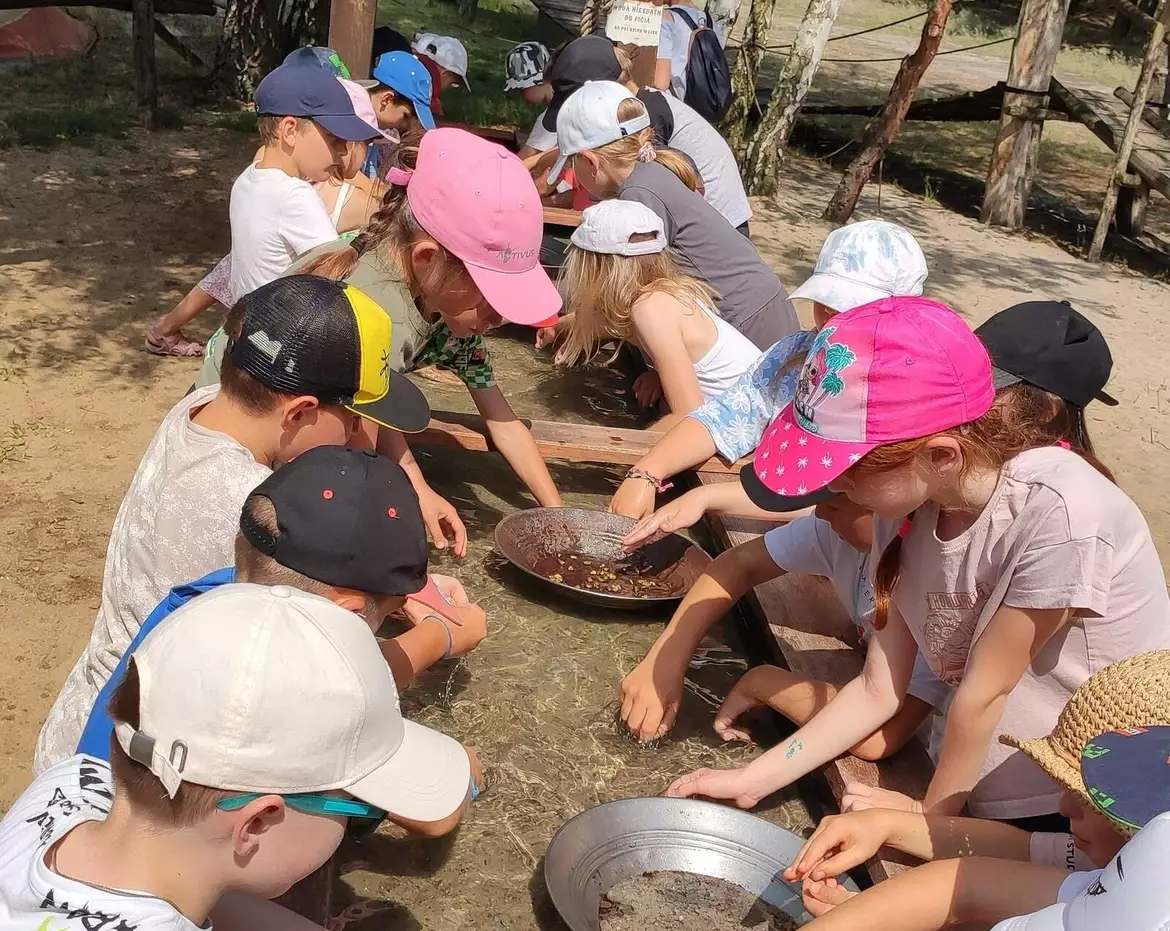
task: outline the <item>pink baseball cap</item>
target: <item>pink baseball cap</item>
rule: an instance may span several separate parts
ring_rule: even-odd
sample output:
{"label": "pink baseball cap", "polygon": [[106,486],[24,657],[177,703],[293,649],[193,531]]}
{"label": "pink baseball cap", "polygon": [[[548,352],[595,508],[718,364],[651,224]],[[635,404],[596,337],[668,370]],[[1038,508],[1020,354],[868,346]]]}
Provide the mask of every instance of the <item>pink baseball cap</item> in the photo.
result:
{"label": "pink baseball cap", "polygon": [[533,180],[520,159],[500,146],[461,129],[449,127],[427,131],[421,141],[416,167],[406,180],[408,201],[419,224],[444,247],[461,260],[486,300],[506,321],[532,326],[554,319],[563,301],[539,260],[543,231],[543,207]]}
{"label": "pink baseball cap", "polygon": [[370,141],[377,143],[399,141],[397,131],[388,132],[381,129],[378,124],[376,115],[368,91],[358,84],[344,78],[336,77],[346,91],[353,106],[355,115],[361,120],[370,126],[377,136]]}
{"label": "pink baseball cap", "polygon": [[754,476],[767,492],[784,499],[806,499],[773,508],[780,511],[802,506],[864,456],[879,446],[927,436],[977,419],[990,409],[995,395],[990,358],[979,339],[959,315],[940,302],[918,297],[890,297],[838,314],[817,334],[801,371],[794,401],[782,410],[765,432],[753,460]]}

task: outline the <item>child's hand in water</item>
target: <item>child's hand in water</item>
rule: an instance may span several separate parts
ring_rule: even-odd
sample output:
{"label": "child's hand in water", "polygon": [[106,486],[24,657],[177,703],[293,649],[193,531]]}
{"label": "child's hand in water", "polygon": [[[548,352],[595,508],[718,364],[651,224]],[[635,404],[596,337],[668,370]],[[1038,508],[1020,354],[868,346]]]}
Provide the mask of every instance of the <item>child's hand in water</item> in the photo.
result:
{"label": "child's hand in water", "polygon": [[847,785],[841,800],[841,811],[846,812],[859,812],[871,809],[887,809],[918,813],[922,813],[922,803],[911,798],[905,794],[856,782]]}
{"label": "child's hand in water", "polygon": [[835,879],[830,878],[823,881],[804,879],[802,886],[802,899],[805,909],[815,918],[819,918],[837,906],[847,901],[858,893],[853,892],[838,884]]}
{"label": "child's hand in water", "polygon": [[539,327],[536,332],[535,345],[536,349],[543,349],[547,347],[551,347],[555,342],[557,337],[557,326]]}
{"label": "child's hand in water", "polygon": [[[673,532],[691,527],[701,519],[706,512],[705,488],[701,487],[684,494],[674,501],[665,505],[635,525],[622,539],[622,546],[628,552],[640,547],[656,535]],[[643,485],[650,485],[643,481]]]}
{"label": "child's hand in water", "polygon": [[620,687],[621,717],[632,734],[643,742],[660,739],[673,727],[682,697],[685,668],[675,670],[659,655],[651,653],[623,680]]}
{"label": "child's hand in water", "polygon": [[714,729],[722,739],[750,741],[751,737],[745,729],[735,726],[736,720],[749,711],[767,704],[767,697],[780,690],[789,679],[790,674],[774,666],[753,667],[738,680],[722,703],[714,721]]}
{"label": "child's hand in water", "polygon": [[608,512],[640,520],[653,513],[656,496],[656,488],[642,477],[630,477],[625,479],[612,498],[607,508]]}
{"label": "child's hand in water", "polygon": [[783,875],[789,881],[806,880],[821,881],[841,874],[867,861],[889,840],[891,827],[887,811],[874,810],[857,813],[825,817]]}
{"label": "child's hand in water", "polygon": [[657,372],[651,370],[643,373],[635,379],[633,387],[636,400],[641,407],[653,407],[663,396],[662,384]]}

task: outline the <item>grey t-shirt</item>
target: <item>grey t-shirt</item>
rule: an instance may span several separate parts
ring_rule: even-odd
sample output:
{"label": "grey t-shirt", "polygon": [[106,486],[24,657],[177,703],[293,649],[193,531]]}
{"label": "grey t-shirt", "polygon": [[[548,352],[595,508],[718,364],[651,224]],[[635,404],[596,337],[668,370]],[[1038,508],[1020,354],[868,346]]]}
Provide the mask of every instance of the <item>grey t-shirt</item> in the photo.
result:
{"label": "grey t-shirt", "polygon": [[651,208],[663,221],[667,239],[683,269],[707,282],[716,291],[718,308],[725,319],[762,349],[766,349],[781,338],[799,329],[797,318],[787,293],[777,276],[764,262],[749,239],[741,234],[703,197],[687,188],[670,170],[656,163],[639,162],[616,194],[618,199],[640,202]]}
{"label": "grey t-shirt", "polygon": [[670,94],[663,94],[674,116],[674,132],[669,141],[670,146],[688,155],[695,163],[704,182],[706,200],[735,228],[751,220],[752,213],[733,153],[727,143],[715,128],[690,106]]}

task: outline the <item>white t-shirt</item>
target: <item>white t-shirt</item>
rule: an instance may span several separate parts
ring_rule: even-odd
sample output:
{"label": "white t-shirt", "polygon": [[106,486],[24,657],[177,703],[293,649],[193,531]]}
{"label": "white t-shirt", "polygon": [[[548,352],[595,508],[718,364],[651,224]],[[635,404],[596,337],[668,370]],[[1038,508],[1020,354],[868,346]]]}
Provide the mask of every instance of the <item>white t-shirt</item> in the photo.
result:
{"label": "white t-shirt", "polygon": [[670,146],[688,155],[695,164],[704,183],[705,198],[735,228],[751,220],[752,212],[734,156],[729,146],[716,129],[691,107],[671,94],[664,94],[674,119],[674,132],[669,141]]}
{"label": "white t-shirt", "polygon": [[54,872],[44,863],[47,852],[69,832],[84,822],[105,820],[113,800],[113,787],[108,764],[78,754],[56,765],[32,782],[0,822],[0,928],[34,931],[198,931],[196,926],[162,898],[138,892],[116,890],[86,884]]}
{"label": "white t-shirt", "polygon": [[251,291],[276,279],[301,255],[316,247],[336,240],[337,233],[320,198],[310,184],[279,169],[257,167],[254,163],[244,170],[233,184],[230,200],[231,250],[231,285],[233,302]]}
{"label": "white t-shirt", "polygon": [[[1076,616],[1044,646],[1009,697],[969,804],[973,816],[1004,820],[1056,812],[1061,790],[1028,757],[998,742],[1000,733],[1026,739],[1049,735],[1073,691],[1105,665],[1151,650],[1170,648],[1170,602],[1161,565],[1146,522],[1134,502],[1077,454],[1055,446],[1026,451],[1007,464],[992,498],[967,533],[943,543],[936,535],[937,507],[920,507],[901,549],[901,575],[892,597],[933,671],[952,687],[961,684],[971,647],[1002,605],[1040,609],[1076,608]],[[898,522],[876,520],[874,534],[875,559],[896,534]]]}
{"label": "white t-shirt", "polygon": [[558,139],[556,132],[545,128],[543,121],[547,111],[542,111],[536,119],[530,132],[523,144],[538,151],[545,152],[557,147]]}
{"label": "white t-shirt", "polygon": [[[822,576],[830,580],[839,599],[854,621],[859,638],[866,645],[873,632],[874,597],[870,580],[869,555],[858,551],[839,537],[826,522],[813,516],[805,516],[774,528],[764,535],[765,545],[774,562],[787,572],[800,572]],[[908,693],[936,708],[943,708],[949,696],[950,688],[931,672],[920,653],[916,661]]]}
{"label": "white t-shirt", "polygon": [[91,639],[68,676],[41,731],[34,760],[34,772],[40,773],[73,754],[96,696],[144,621],[173,586],[191,581],[234,562],[234,541],[243,504],[250,492],[272,473],[268,466],[257,463],[250,451],[230,436],[192,423],[191,412],[214,399],[219,385],[193,391],[169,412],[148,445],[114,521],[103,574],[102,595]]}
{"label": "white t-shirt", "polygon": [[669,92],[680,100],[685,100],[686,92],[686,74],[691,42],[692,28],[678,11],[682,10],[699,28],[710,25],[721,45],[726,45],[726,40],[720,23],[709,24],[705,11],[694,7],[673,5],[666,8],[663,15],[657,56],[659,60],[671,59],[671,78]]}
{"label": "white t-shirt", "polygon": [[694,363],[695,373],[705,400],[718,396],[724,392],[755,364],[762,352],[750,340],[718,315],[704,308],[717,329],[715,343]]}
{"label": "white t-shirt", "polygon": [[1066,869],[1070,872],[1096,869],[1096,865],[1085,853],[1076,847],[1072,834],[1061,833],[1035,832],[1030,835],[1030,862],[1043,864]]}

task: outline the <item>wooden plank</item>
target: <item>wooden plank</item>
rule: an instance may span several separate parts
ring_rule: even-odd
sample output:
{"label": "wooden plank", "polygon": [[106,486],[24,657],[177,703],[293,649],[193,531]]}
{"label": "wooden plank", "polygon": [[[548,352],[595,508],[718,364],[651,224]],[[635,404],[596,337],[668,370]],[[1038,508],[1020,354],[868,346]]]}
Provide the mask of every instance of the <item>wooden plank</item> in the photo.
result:
{"label": "wooden plank", "polygon": [[161,21],[156,18],[154,26],[156,36],[190,66],[201,71],[206,69],[206,65],[196,53],[185,45],[172,33],[166,27]]}
{"label": "wooden plank", "polygon": [[[544,458],[632,466],[645,456],[663,434],[655,431],[605,427],[585,424],[572,424],[524,419]],[[477,415],[445,411],[432,411],[432,420],[425,430],[410,437],[411,444],[462,449],[481,452],[495,450],[482,418]],[[743,461],[728,465],[721,459],[714,457],[698,467],[699,471],[736,476]]]}
{"label": "wooden plank", "polygon": [[[1147,104],[1143,109],[1142,114],[1143,120],[1163,135],[1170,137],[1170,121],[1160,114],[1151,106]],[[1135,99],[1132,93],[1123,87],[1119,87],[1114,89],[1114,96],[1131,108]]]}
{"label": "wooden plank", "polygon": [[[858,674],[864,665],[853,624],[826,579],[802,574],[789,574],[757,587],[746,600],[758,620],[769,628],[778,656],[790,670],[840,687]],[[825,766],[823,772],[838,802],[850,781],[887,788],[920,799],[924,797],[934,768],[917,738],[899,752],[878,765],[847,755]],[[761,522],[708,517],[708,525],[722,545],[735,546],[757,537]],[[901,872],[916,862],[895,851],[885,849],[866,865],[875,883]],[[698,475],[702,485],[731,480],[730,476],[710,473]]]}
{"label": "wooden plank", "polygon": [[297,883],[274,901],[306,919],[324,928],[332,917],[333,897],[333,889],[338,873],[338,857],[336,853],[323,866]]}
{"label": "wooden plank", "polygon": [[329,43],[349,69],[352,79],[356,81],[368,79],[372,49],[375,18],[377,5],[376,0],[332,0],[330,8],[329,33]]}
{"label": "wooden plank", "polygon": [[544,224],[572,228],[579,227],[581,222],[581,212],[566,208],[551,207],[545,206],[544,211]]}

